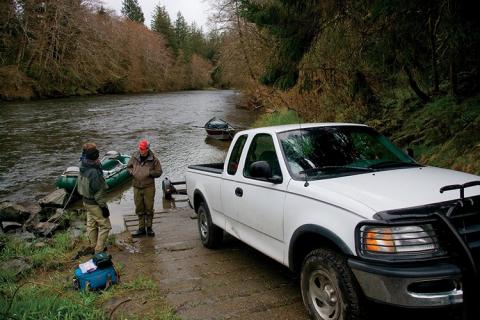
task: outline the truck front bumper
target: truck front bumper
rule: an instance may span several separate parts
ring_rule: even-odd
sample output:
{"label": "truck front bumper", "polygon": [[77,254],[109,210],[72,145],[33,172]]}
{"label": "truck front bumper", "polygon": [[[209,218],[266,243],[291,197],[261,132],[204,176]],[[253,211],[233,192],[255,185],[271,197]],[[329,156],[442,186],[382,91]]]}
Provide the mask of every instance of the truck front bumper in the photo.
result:
{"label": "truck front bumper", "polygon": [[374,265],[361,260],[351,258],[348,262],[353,272],[365,295],[369,298],[375,301],[404,307],[440,307],[463,303],[463,295],[461,277],[461,271],[456,265],[447,263],[439,263],[429,266],[415,267]]}

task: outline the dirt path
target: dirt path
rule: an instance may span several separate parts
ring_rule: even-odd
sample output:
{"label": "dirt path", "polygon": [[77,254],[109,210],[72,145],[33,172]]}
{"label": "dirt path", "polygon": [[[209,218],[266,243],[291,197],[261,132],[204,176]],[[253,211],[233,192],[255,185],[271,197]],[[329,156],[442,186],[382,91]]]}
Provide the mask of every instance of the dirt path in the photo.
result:
{"label": "dirt path", "polygon": [[159,214],[154,225],[155,237],[135,240],[134,245],[141,252],[132,254],[118,252],[113,254],[115,259],[126,264],[126,273],[136,273],[135,268],[140,268],[142,273],[146,271],[158,281],[161,294],[183,319],[308,319],[302,302],[298,283],[288,269],[235,239],[228,237],[220,249],[210,250],[203,247],[198,237],[197,221],[190,217],[195,213],[189,209],[176,209]]}

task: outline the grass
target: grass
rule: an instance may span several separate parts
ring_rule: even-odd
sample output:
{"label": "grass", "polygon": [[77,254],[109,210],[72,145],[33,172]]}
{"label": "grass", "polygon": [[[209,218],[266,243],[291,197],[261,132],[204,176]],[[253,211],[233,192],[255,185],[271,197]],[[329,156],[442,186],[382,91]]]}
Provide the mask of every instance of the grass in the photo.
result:
{"label": "grass", "polygon": [[404,105],[400,104],[390,113],[390,121],[397,123],[397,127],[392,129],[392,140],[403,147],[410,147],[414,150],[416,159],[423,163],[435,166],[450,168],[476,174],[480,174],[480,130],[480,96],[467,99],[459,103],[451,97],[445,96],[436,99],[420,108],[416,107],[417,101],[411,100]]}
{"label": "grass", "polygon": [[152,290],[157,289],[157,286],[155,282],[150,278],[148,278],[142,275],[140,275],[140,276],[136,278],[131,282],[123,284],[122,284],[121,288],[125,289],[134,290]]}
{"label": "grass", "polygon": [[[106,318],[102,309],[94,305],[97,298],[95,293],[83,293],[73,292],[70,288],[55,286],[51,286],[44,283],[36,283],[24,282],[24,286],[12,285],[2,287],[0,306],[0,311],[6,318],[17,319],[60,319],[104,319]],[[64,279],[57,279],[59,284],[66,284]]]}
{"label": "grass", "polygon": [[140,276],[131,281],[114,286],[110,289],[102,292],[94,292],[74,291],[71,286],[71,270],[64,270],[47,273],[35,281],[25,281],[18,283],[5,283],[0,286],[0,318],[5,315],[5,318],[30,320],[39,319],[108,319],[110,314],[101,307],[113,299],[131,299],[136,301],[133,305],[142,305],[141,301],[147,301],[153,305],[145,311],[134,308],[129,308],[125,311],[113,310],[117,319],[155,319],[176,320],[180,319],[170,307],[165,303],[163,298],[158,292],[158,287],[152,279]]}
{"label": "grass", "polygon": [[[72,271],[75,264],[69,261],[76,244],[71,238],[68,232],[57,233],[52,239],[38,239],[31,243],[26,242],[18,238],[4,236],[5,247],[0,253],[0,262],[4,262],[18,257],[30,264],[31,268],[20,274],[16,274],[16,270],[8,270],[0,275],[0,317],[15,319],[104,319],[104,312],[100,307],[95,305],[96,295],[92,293],[80,293],[71,289],[72,281]],[[35,242],[44,242],[46,246],[35,248]]]}
{"label": "grass", "polygon": [[259,119],[254,122],[253,127],[261,127],[281,125],[290,124],[295,124],[302,123],[303,121],[296,112],[292,110],[282,109],[282,110],[271,113],[261,115]]}
{"label": "grass", "polygon": [[[5,242],[5,248],[0,253],[0,262],[9,260],[15,258],[19,258],[23,259],[32,265],[33,268],[42,269],[50,269],[60,267],[64,261],[68,259],[68,253],[74,248],[75,243],[67,232],[65,232],[56,234],[52,239],[38,239],[30,243],[15,237],[3,237],[3,241]],[[35,244],[41,242],[45,243],[44,247],[35,248]],[[0,282],[8,280],[2,275],[0,275]]]}
{"label": "grass", "polygon": [[[150,319],[173,320],[180,320],[181,318],[165,303],[164,298],[159,292],[158,284],[154,280],[143,275],[140,275],[131,281],[122,283],[103,293],[99,298],[99,303],[105,304],[113,298],[117,300],[133,300],[130,306],[120,310],[113,310],[117,318],[122,319]],[[137,309],[135,306],[141,305],[147,301],[150,305],[146,308]]]}
{"label": "grass", "polygon": [[[93,292],[76,291],[72,289],[73,270],[79,262],[69,259],[78,248],[85,244],[85,238],[76,243],[70,236],[68,232],[57,233],[53,238],[36,240],[44,242],[46,246],[39,248],[34,247],[35,242],[28,243],[17,238],[3,235],[1,240],[5,243],[5,247],[0,253],[0,263],[16,258],[20,258],[30,263],[32,267],[19,275],[15,270],[8,270],[0,273],[0,318],[29,320],[40,319],[97,319],[101,320],[110,318],[110,313],[106,311],[105,306],[109,301],[121,298],[129,298],[136,302],[131,304],[140,308],[130,307],[126,311],[115,310],[115,319],[153,319],[176,320],[180,319],[164,301],[164,297],[160,295],[156,282],[147,275],[140,275],[127,282],[123,282],[105,291]],[[153,302],[147,308],[142,305],[142,301]],[[121,273],[124,267],[118,263],[117,268]]]}

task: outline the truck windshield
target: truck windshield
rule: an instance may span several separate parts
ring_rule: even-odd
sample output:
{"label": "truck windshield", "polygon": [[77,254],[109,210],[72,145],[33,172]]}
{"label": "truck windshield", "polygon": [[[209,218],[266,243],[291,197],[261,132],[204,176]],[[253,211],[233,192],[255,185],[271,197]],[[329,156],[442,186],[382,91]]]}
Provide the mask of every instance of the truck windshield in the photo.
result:
{"label": "truck windshield", "polygon": [[285,156],[287,166],[294,179],[321,179],[381,170],[387,170],[405,167],[420,166],[401,150],[391,143],[388,139],[371,128],[360,126],[332,126],[328,127],[318,127],[295,130],[277,133]]}

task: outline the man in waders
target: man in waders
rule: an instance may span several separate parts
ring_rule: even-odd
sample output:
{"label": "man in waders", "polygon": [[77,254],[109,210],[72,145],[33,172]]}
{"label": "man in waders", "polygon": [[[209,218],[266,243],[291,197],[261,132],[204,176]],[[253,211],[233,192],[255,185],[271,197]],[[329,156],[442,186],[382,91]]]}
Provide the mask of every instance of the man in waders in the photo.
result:
{"label": "man in waders", "polygon": [[131,233],[133,237],[139,237],[144,235],[153,236],[155,235],[152,229],[153,216],[154,212],[155,183],[154,179],[160,177],[162,173],[162,168],[159,160],[155,154],[150,149],[148,140],[141,140],[138,146],[138,151],[134,152],[127,166],[128,171],[133,177],[135,211],[138,216],[139,222],[138,230]]}
{"label": "man in waders", "polygon": [[108,187],[104,179],[99,158],[99,152],[95,143],[86,143],[83,147],[83,152],[81,162],[80,173],[78,179],[78,193],[83,196],[83,200],[84,206],[87,210],[87,223],[86,227],[91,251],[98,253],[106,250],[106,243],[111,226],[109,218],[110,214],[104,196]]}

